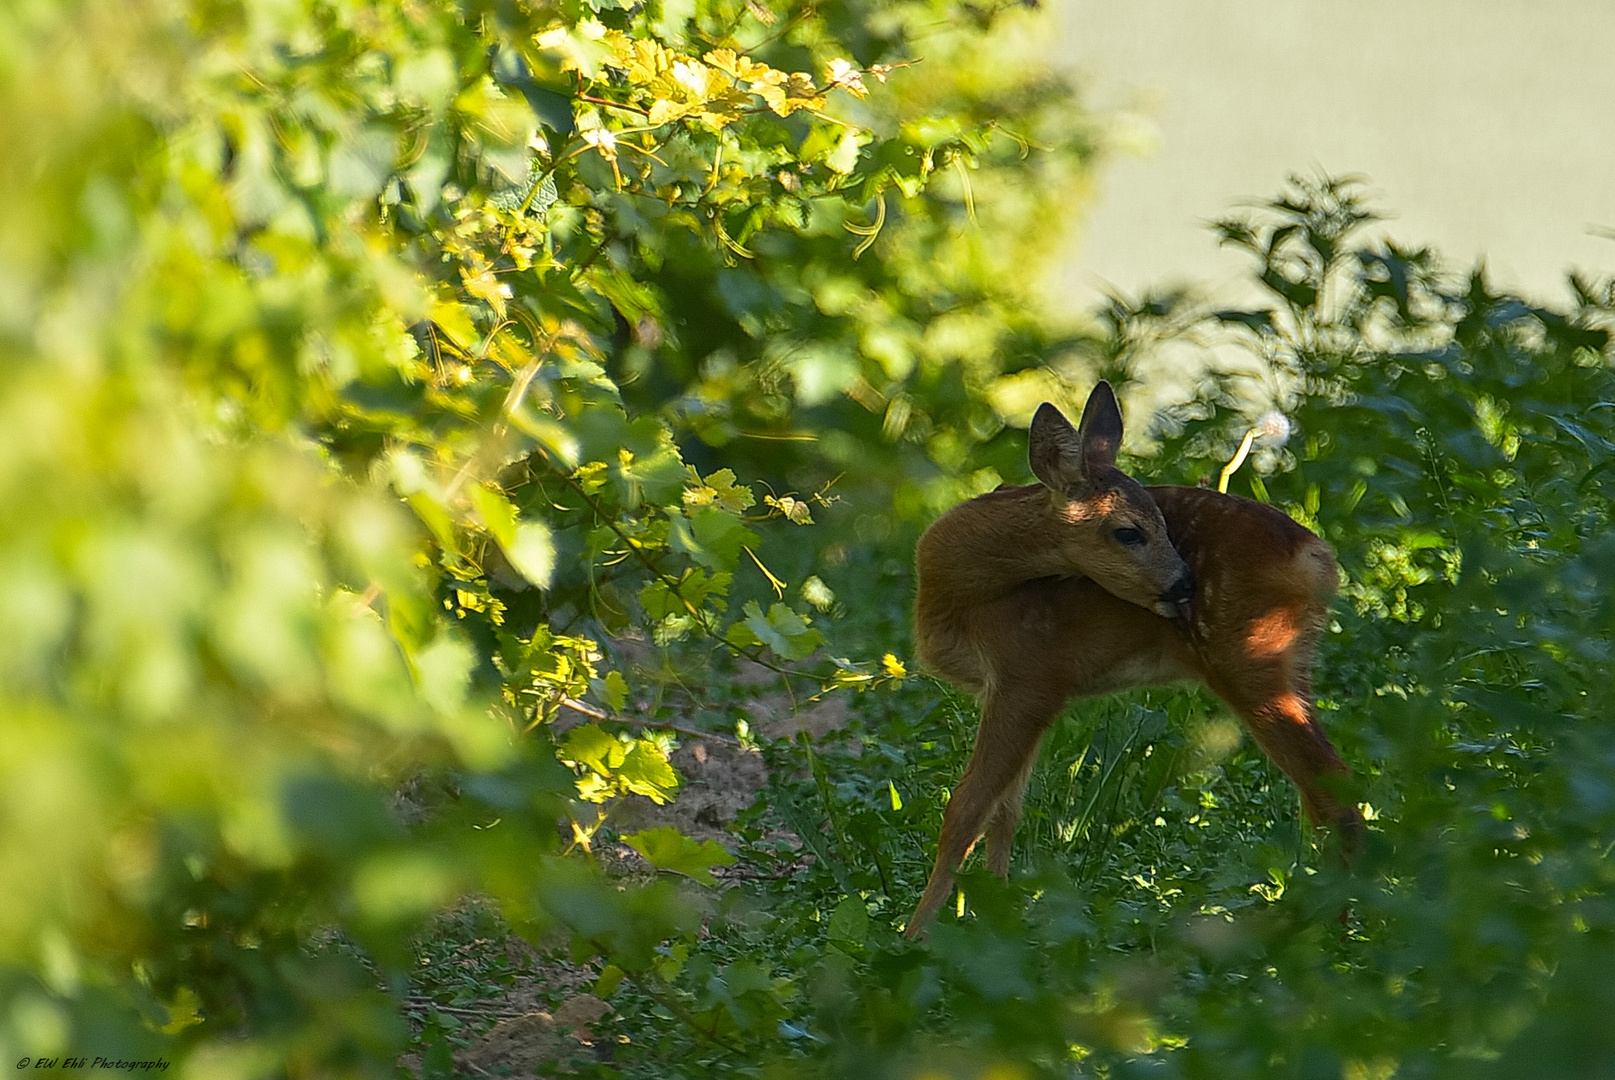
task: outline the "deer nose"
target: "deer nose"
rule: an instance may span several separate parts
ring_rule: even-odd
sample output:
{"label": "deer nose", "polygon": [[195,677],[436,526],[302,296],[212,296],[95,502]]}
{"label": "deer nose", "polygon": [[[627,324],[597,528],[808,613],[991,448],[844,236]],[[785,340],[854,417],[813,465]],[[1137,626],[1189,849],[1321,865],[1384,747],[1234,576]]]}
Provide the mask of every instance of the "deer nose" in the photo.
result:
{"label": "deer nose", "polygon": [[1175,620],[1186,625],[1192,617],[1192,605],[1195,588],[1195,581],[1191,570],[1186,566],[1168,589],[1160,595],[1160,601],[1176,610]]}
{"label": "deer nose", "polygon": [[1169,603],[1182,603],[1193,599],[1195,583],[1192,571],[1185,567],[1178,577],[1166,591],[1161,594],[1160,599]]}

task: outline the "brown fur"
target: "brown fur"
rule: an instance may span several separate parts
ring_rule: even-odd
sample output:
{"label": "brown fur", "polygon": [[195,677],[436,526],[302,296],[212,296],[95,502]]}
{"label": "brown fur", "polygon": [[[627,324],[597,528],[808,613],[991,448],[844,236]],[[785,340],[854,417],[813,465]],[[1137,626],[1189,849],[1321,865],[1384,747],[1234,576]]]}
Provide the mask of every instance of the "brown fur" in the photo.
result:
{"label": "brown fur", "polygon": [[[1004,488],[961,504],[935,522],[919,542],[916,644],[921,661],[939,675],[979,695],[984,706],[974,752],[945,812],[936,864],[906,932],[915,937],[949,895],[957,867],[985,833],[991,870],[1005,875],[1025,785],[1043,733],[1070,699],[1180,680],[1201,680],[1234,709],[1265,753],[1296,783],[1311,821],[1336,825],[1351,842],[1363,828],[1356,807],[1336,795],[1346,768],[1316,721],[1310,690],[1310,668],[1338,577],[1329,545],[1273,507],[1197,488],[1140,486],[1117,472],[1136,495],[1089,463],[1089,482],[1066,494],[1044,485]],[[1159,521],[1170,560],[1150,543],[1122,546],[1108,539],[1118,514],[1132,525]],[[1156,612],[1175,610],[1160,600],[1185,562],[1195,578],[1192,608],[1176,621]],[[1034,425],[1034,468],[1040,449]]]}

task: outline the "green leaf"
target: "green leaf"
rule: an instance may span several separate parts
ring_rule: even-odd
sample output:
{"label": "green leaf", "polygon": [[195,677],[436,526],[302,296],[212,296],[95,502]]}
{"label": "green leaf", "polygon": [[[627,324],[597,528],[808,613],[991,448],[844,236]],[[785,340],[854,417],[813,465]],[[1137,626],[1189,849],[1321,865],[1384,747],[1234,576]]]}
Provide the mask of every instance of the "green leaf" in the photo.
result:
{"label": "green leaf", "polygon": [[433,111],[441,110],[454,96],[458,89],[458,78],[453,55],[446,50],[430,47],[407,57],[395,67],[394,86],[401,98],[412,103],[418,103]]}
{"label": "green leaf", "polygon": [[547,525],[536,521],[518,521],[516,510],[503,493],[487,485],[478,484],[470,487],[470,498],[479,519],[515,569],[532,584],[542,588],[549,587],[555,563],[554,541]]}
{"label": "green leaf", "polygon": [[826,165],[833,171],[844,175],[852,173],[856,167],[861,147],[870,140],[870,135],[851,127],[844,129],[839,142],[824,158]]}
{"label": "green leaf", "polygon": [[642,318],[650,316],[660,321],[665,320],[662,303],[654,288],[619,270],[597,267],[592,267],[584,274],[583,279],[587,285],[609,301],[631,327],[637,326]]}
{"label": "green leaf", "polygon": [[550,585],[555,563],[555,550],[553,538],[549,527],[542,522],[524,521],[516,525],[513,541],[509,547],[501,545],[512,566],[534,585],[545,589]]}
{"label": "green leaf", "polygon": [[714,577],[735,571],[743,547],[757,544],[758,536],[744,524],[737,514],[714,505],[709,505],[688,516],[675,513],[669,515],[671,530],[669,537],[670,546],[689,555],[716,573]]}
{"label": "green leaf", "polygon": [[570,730],[563,736],[558,748],[559,755],[563,760],[586,767],[601,775],[609,775],[622,764],[628,753],[628,747],[619,739],[595,724],[584,724]]}
{"label": "green leaf", "polygon": [[[677,499],[687,477],[687,467],[675,447],[666,444],[648,452],[637,454],[632,461],[620,466],[620,476],[637,490],[637,501],[654,505],[665,505]],[[657,425],[654,430],[665,439],[666,430]]]}
{"label": "green leaf", "polygon": [[632,745],[616,770],[616,776],[628,791],[645,796],[661,806],[671,799],[679,786],[679,778],[662,749],[655,743],[647,739],[640,739]]}
{"label": "green leaf", "polygon": [[369,857],[359,865],[353,876],[352,890],[357,906],[370,918],[387,921],[409,918],[432,910],[454,898],[456,883],[454,870],[436,852],[418,851],[387,851]]}
{"label": "green leaf", "polygon": [[671,584],[659,578],[650,582],[641,590],[640,599],[648,617],[655,620],[688,615],[685,601],[699,610],[711,600],[725,597],[733,575],[726,573],[709,574],[698,568],[689,568],[681,578]]}
{"label": "green leaf", "polygon": [[450,631],[440,631],[437,639],[413,657],[413,666],[418,686],[423,697],[441,714],[454,714],[464,705],[476,656],[469,644]]}
{"label": "green leaf", "polygon": [[722,979],[731,997],[736,998],[746,994],[763,993],[771,991],[775,988],[775,982],[767,966],[753,959],[742,959],[730,964],[723,970]]}
{"label": "green leaf", "polygon": [[628,691],[628,687],[622,675],[617,671],[609,671],[602,682],[602,695],[611,709],[619,712],[625,707]]}
{"label": "green leaf", "polygon": [[602,970],[594,988],[595,995],[603,999],[609,999],[626,974],[622,968],[614,964],[608,964]]}
{"label": "green leaf", "polygon": [[660,620],[684,613],[686,609],[678,594],[667,583],[660,579],[655,579],[644,586],[640,594],[640,602],[647,616],[653,620]]}
{"label": "green leaf", "polygon": [[797,350],[792,354],[788,365],[792,375],[799,404],[806,408],[825,405],[840,395],[859,374],[858,358],[850,351],[828,343],[815,343]]}
{"label": "green leaf", "polygon": [[567,469],[576,468],[579,463],[579,441],[565,425],[536,415],[524,405],[511,411],[509,415],[512,425],[536,441]]}
{"label": "green leaf", "polygon": [[477,484],[469,488],[470,500],[479,520],[489,533],[503,549],[513,545],[515,539],[516,509],[502,493],[487,485]]}
{"label": "green leaf", "polygon": [[715,841],[697,841],[687,837],[671,826],[660,826],[621,838],[656,868],[689,877],[705,885],[716,885],[716,880],[710,872],[713,866],[734,864],[736,858]]}
{"label": "green leaf", "polygon": [[[725,468],[716,471],[698,482],[694,482],[687,486],[683,494],[683,501],[686,507],[693,509],[714,505],[733,514],[740,514],[755,504],[755,498],[750,488],[743,484],[737,484],[733,470]],[[692,466],[691,474],[696,475]]]}
{"label": "green leaf", "polygon": [[726,637],[731,643],[744,646],[760,644],[765,645],[783,658],[790,660],[803,659],[815,651],[823,642],[823,636],[812,627],[806,618],[782,603],[775,603],[765,617],[757,601],[748,601],[743,607],[744,619],[732,627]]}
{"label": "green leaf", "polygon": [[571,135],[575,129],[570,98],[549,88],[533,84],[524,83],[518,86],[535,116],[541,124],[562,137]]}
{"label": "green leaf", "polygon": [[834,908],[828,921],[828,936],[832,943],[851,946],[861,946],[867,937],[869,922],[867,907],[863,899],[857,896],[846,896]]}

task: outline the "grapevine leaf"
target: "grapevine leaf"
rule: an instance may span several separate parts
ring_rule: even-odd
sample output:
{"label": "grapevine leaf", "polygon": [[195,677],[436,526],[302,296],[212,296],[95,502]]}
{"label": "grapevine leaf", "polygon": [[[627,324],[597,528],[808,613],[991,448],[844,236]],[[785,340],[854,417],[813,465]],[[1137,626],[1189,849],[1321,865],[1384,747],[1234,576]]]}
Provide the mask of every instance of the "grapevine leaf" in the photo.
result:
{"label": "grapevine leaf", "polygon": [[716,881],[711,872],[712,867],[735,863],[735,857],[714,841],[697,841],[685,836],[672,826],[660,826],[623,837],[623,841],[635,850],[656,868],[689,877],[705,885],[715,885]]}

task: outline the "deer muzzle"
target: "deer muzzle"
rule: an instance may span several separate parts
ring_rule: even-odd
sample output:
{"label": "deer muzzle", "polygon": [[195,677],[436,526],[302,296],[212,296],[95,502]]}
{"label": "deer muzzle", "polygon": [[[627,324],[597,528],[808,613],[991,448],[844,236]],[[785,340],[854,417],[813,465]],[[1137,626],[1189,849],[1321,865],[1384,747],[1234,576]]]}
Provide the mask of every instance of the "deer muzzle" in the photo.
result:
{"label": "deer muzzle", "polygon": [[1186,566],[1170,587],[1159,595],[1156,609],[1159,614],[1172,620],[1183,628],[1187,628],[1192,619],[1195,583],[1192,571]]}

